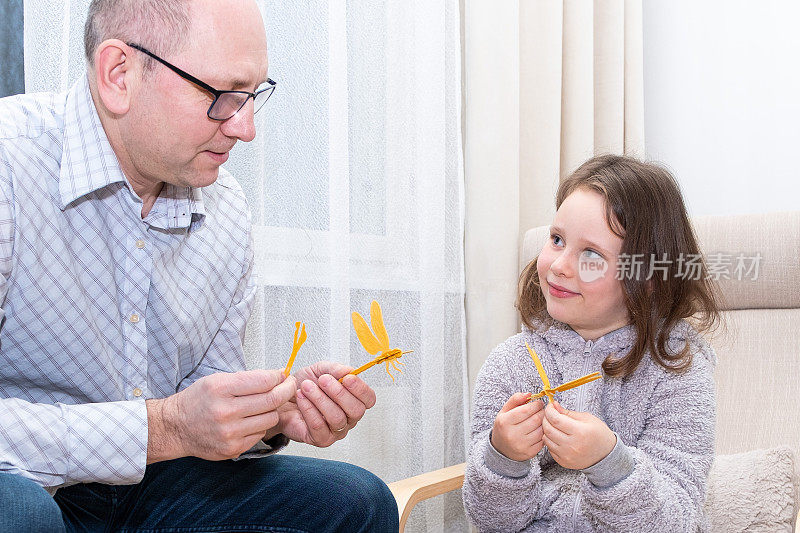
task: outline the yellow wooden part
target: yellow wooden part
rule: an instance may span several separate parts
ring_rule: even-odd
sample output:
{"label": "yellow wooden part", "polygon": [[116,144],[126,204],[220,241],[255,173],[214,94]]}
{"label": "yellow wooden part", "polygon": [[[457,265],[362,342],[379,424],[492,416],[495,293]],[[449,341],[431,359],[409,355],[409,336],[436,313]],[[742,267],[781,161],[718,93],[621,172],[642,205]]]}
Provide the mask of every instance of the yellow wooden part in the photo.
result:
{"label": "yellow wooden part", "polygon": [[[390,362],[394,365],[395,361],[403,365],[405,364],[397,360],[405,354],[413,353],[413,351],[402,352],[400,349],[388,350],[390,351],[383,352],[372,360],[352,371],[348,374],[356,375],[366,370],[379,363],[386,363],[387,367],[386,369],[388,373],[388,366]],[[343,382],[344,376],[337,381]],[[396,369],[402,372],[399,368]],[[391,373],[388,374],[392,376]]]}
{"label": "yellow wooden part", "polygon": [[601,378],[603,376],[598,372],[593,373],[565,383],[552,390],[555,392],[560,392],[568,390],[585,384]]}
{"label": "yellow wooden part", "polygon": [[421,501],[461,488],[464,478],[465,462],[457,465],[394,482],[388,485],[396,500],[398,507],[400,522],[400,533],[404,532],[405,526],[413,507]]}
{"label": "yellow wooden part", "polygon": [[[360,314],[356,312],[351,313],[354,328],[360,342],[367,352],[373,355],[380,352],[373,360],[350,372],[350,374],[356,375],[370,368],[378,363],[385,362],[386,366],[385,370],[394,382],[394,378],[389,369],[389,362],[396,370],[401,371],[394,362],[404,354],[412,352],[404,352],[399,349],[390,349],[388,334],[384,325],[381,308],[377,301],[373,300],[370,306],[370,315],[372,330],[367,326],[366,322]],[[338,380],[343,381],[344,376]]]}
{"label": "yellow wooden part", "polygon": [[[307,334],[305,328],[305,324],[301,322],[295,322],[295,328],[292,351],[288,362],[284,371],[284,375],[287,377],[289,376],[296,357],[299,350],[306,340],[307,338]],[[300,331],[301,326],[302,330]],[[299,330],[300,332],[298,337]]]}
{"label": "yellow wooden part", "polygon": [[[369,362],[368,362],[347,374],[345,375],[356,375],[370,368],[376,364],[381,361],[373,360]],[[343,382],[344,376],[338,380],[340,381],[338,382]]]}
{"label": "yellow wooden part", "polygon": [[533,360],[537,370],[539,374],[543,384],[543,391],[550,401],[554,400],[553,399],[553,393],[549,390],[551,389],[549,380],[546,374],[542,364],[535,351],[526,342],[525,344],[527,349]]}
{"label": "yellow wooden part", "polygon": [[542,364],[537,354],[526,342],[525,345],[534,363],[543,384],[543,390],[540,392],[531,396],[530,401],[546,396],[552,403],[554,393],[568,390],[601,378],[603,376],[598,372],[592,373],[563,384],[555,388],[551,388],[550,383]]}
{"label": "yellow wooden part", "polygon": [[393,382],[395,381],[394,377],[393,376],[389,370],[389,361],[386,361],[385,372],[389,375]]}
{"label": "yellow wooden part", "polygon": [[553,389],[545,389],[538,393],[531,396],[528,402],[547,396],[552,401],[552,395],[557,392],[561,392],[572,389],[600,378],[603,376],[598,372],[596,372],[576,379],[561,385]]}
{"label": "yellow wooden part", "polygon": [[375,358],[376,363],[381,362],[389,361],[390,360],[397,359],[405,353],[412,353],[410,352],[403,352],[398,349],[389,350],[383,351],[380,355]]}
{"label": "yellow wooden part", "polygon": [[359,313],[353,312],[351,316],[354,328],[358,338],[363,347],[370,355],[374,355],[382,350],[380,343],[371,332],[365,321]]}
{"label": "yellow wooden part", "polygon": [[382,311],[380,306],[377,301],[373,300],[370,307],[371,325],[374,333],[382,350],[389,350],[390,348],[388,334],[385,327],[382,315]]}
{"label": "yellow wooden part", "polygon": [[526,342],[525,344],[528,351],[531,356],[542,381],[544,389],[550,389],[550,383],[542,364],[538,356],[534,350]]}

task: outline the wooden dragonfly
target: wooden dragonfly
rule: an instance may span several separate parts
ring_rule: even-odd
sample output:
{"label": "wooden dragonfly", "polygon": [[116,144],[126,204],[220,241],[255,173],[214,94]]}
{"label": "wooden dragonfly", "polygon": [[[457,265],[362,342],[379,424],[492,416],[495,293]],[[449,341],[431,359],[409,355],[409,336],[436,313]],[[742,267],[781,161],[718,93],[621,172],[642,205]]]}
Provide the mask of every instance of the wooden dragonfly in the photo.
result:
{"label": "wooden dragonfly", "polygon": [[[393,376],[389,369],[390,363],[395,370],[403,372],[396,364],[404,365],[399,359],[405,354],[413,352],[390,348],[389,338],[383,320],[381,308],[377,301],[372,300],[370,308],[371,331],[366,322],[359,313],[355,312],[351,314],[354,329],[361,344],[370,355],[378,354],[374,359],[349,373],[356,375],[380,363],[385,363],[387,373],[394,382]],[[338,380],[343,381],[344,377]]]}
{"label": "wooden dragonfly", "polygon": [[543,390],[540,392],[531,396],[530,401],[546,396],[551,403],[555,393],[565,391],[585,384],[603,377],[599,372],[595,372],[565,383],[557,387],[552,388],[543,366],[537,354],[526,342],[525,345],[535,365],[543,384]]}
{"label": "wooden dragonfly", "polygon": [[287,377],[289,376],[294,362],[298,352],[301,347],[307,339],[307,334],[305,328],[305,324],[301,322],[296,322],[292,350],[289,360],[283,373]]}

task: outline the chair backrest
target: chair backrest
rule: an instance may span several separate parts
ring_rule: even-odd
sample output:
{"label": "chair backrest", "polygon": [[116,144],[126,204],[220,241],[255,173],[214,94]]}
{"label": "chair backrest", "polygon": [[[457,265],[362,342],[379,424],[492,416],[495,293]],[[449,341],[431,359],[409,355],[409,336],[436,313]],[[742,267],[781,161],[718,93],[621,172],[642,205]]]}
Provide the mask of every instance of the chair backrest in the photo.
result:
{"label": "chair backrest", "polygon": [[[725,323],[710,339],[718,357],[715,377],[717,388],[717,422],[716,449],[718,454],[727,454],[787,444],[795,451],[796,465],[800,466],[800,329],[800,212],[703,217],[693,219],[694,227],[707,261],[731,279],[720,279]],[[530,230],[525,234],[520,261],[522,268],[537,255],[549,234],[547,226]],[[757,262],[758,271],[746,271]]]}
{"label": "chair backrest", "polygon": [[[722,275],[727,272],[729,279],[720,279],[725,327],[717,331],[710,340],[718,356],[715,378],[717,389],[717,419],[716,450],[718,454],[729,454],[786,444],[794,450],[796,470],[800,465],[800,394],[795,390],[800,381],[800,212],[757,215],[743,215],[694,218],[693,223],[706,259]],[[398,502],[402,532],[411,509],[419,501],[460,487],[463,480],[465,463],[389,484]],[[543,226],[525,232],[520,257],[520,270],[538,254],[549,235],[549,227]],[[757,257],[758,272],[747,270],[755,263]],[[800,496],[795,494],[795,516]],[[739,256],[744,268],[739,268]],[[795,532],[800,533],[799,523]]]}

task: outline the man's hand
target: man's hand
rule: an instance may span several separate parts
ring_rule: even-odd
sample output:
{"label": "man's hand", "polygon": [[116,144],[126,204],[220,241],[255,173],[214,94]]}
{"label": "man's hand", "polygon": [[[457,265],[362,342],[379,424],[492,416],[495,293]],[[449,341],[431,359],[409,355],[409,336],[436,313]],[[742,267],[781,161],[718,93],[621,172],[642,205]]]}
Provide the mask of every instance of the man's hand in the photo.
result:
{"label": "man's hand", "polygon": [[542,425],[544,432],[544,442],[555,461],[563,467],[571,469],[579,469],[586,468],[595,464],[607,456],[613,449],[616,443],[616,436],[604,422],[589,413],[565,410],[561,405],[554,401],[546,407],[544,420]]}
{"label": "man's hand", "polygon": [[[367,410],[376,404],[376,394],[359,376],[347,375],[353,367],[331,362],[320,362],[295,372],[294,377],[298,384],[295,400],[285,404],[279,409],[280,417],[279,430],[290,439],[320,447],[326,447],[345,437],[364,415]],[[342,376],[346,376],[342,383],[337,382]]]}
{"label": "man's hand", "polygon": [[218,373],[201,378],[183,391],[162,400],[148,400],[148,463],[187,456],[193,456],[209,460],[233,459],[249,449],[265,436],[266,432],[279,423],[278,409],[294,396],[297,385],[293,377],[285,378],[280,370],[254,370],[232,373]]}
{"label": "man's hand", "polygon": [[491,443],[496,450],[508,458],[517,461],[524,461],[532,458],[537,455],[543,446],[542,436],[543,404],[541,400],[528,403],[531,393],[516,393],[509,398],[496,417],[492,430]]}

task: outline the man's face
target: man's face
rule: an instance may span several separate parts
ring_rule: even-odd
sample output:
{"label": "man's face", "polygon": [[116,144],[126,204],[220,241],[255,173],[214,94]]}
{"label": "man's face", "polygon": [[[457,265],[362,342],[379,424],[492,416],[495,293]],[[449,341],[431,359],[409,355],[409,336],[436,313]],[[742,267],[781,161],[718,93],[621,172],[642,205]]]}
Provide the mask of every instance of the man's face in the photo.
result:
{"label": "man's face", "polygon": [[[130,112],[125,115],[121,129],[125,146],[136,175],[130,178],[144,185],[165,182],[181,186],[204,187],[217,180],[219,166],[227,160],[228,153],[238,140],[249,142],[255,137],[252,98],[237,115],[224,122],[215,121],[207,118],[207,111],[213,100],[213,95],[181,77],[163,65],[156,63],[155,70],[142,78],[138,92],[132,100]],[[268,63],[265,31],[259,10],[253,0],[195,0],[192,5],[192,29],[187,44],[181,51],[164,59],[219,90],[239,90],[254,92],[257,86],[266,80]]]}

